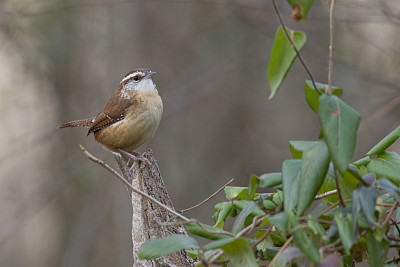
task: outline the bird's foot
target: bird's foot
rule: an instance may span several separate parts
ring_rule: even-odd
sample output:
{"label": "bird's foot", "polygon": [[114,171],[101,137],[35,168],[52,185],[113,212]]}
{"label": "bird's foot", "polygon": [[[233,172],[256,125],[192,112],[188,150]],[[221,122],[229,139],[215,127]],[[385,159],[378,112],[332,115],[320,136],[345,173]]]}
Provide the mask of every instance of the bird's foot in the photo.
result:
{"label": "bird's foot", "polygon": [[[140,161],[145,163],[146,164],[150,167],[152,165],[150,161],[140,153],[134,150],[130,153],[124,150],[120,149],[119,148],[119,152],[122,154],[126,155],[128,158],[128,167],[130,162],[130,160],[136,161]],[[131,171],[132,171],[133,165],[133,161],[132,163],[132,167],[128,170]],[[141,168],[144,168],[143,164],[142,166],[141,164]]]}

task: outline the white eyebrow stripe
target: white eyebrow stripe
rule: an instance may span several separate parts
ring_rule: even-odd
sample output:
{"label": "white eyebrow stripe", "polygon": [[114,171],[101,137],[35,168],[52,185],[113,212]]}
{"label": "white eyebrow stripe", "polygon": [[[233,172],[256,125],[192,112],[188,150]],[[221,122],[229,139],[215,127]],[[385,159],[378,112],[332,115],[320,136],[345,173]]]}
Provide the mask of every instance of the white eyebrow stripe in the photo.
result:
{"label": "white eyebrow stripe", "polygon": [[121,80],[120,84],[125,81],[130,79],[136,75],[140,73],[141,72],[136,72],[132,73],[126,76]]}

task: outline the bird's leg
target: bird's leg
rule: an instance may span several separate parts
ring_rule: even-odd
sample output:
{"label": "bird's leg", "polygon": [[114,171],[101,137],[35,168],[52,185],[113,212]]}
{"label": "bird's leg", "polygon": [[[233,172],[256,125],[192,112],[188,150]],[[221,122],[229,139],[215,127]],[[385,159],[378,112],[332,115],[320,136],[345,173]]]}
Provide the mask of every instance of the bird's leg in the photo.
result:
{"label": "bird's leg", "polygon": [[[127,156],[130,161],[131,158],[134,161],[141,161],[145,163],[149,166],[151,166],[152,165],[150,161],[141,154],[139,152],[135,151],[134,150],[130,153],[124,150],[120,149],[118,149],[119,152]],[[131,171],[131,170],[132,169],[128,170]],[[128,162],[129,165],[129,160]],[[133,168],[133,165],[132,166]]]}

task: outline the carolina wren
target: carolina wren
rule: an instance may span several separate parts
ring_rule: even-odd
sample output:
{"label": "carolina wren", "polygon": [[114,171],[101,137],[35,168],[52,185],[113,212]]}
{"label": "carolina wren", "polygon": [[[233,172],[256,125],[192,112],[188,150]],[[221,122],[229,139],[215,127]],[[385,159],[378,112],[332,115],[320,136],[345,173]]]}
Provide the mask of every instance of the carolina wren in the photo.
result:
{"label": "carolina wren", "polygon": [[87,135],[93,132],[95,140],[108,150],[119,153],[123,152],[135,153],[133,150],[137,148],[150,138],[154,136],[160,122],[162,116],[163,108],[162,102],[152,78],[155,73],[145,68],[137,68],[125,75],[114,93],[97,116],[86,119],[73,121],[62,124],[58,128],[82,126],[89,128]]}

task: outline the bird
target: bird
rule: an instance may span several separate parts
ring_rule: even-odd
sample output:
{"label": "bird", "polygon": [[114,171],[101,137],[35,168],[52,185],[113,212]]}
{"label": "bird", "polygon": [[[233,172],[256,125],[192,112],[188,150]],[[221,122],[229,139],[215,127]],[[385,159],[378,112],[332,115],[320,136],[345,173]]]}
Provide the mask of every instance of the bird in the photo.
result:
{"label": "bird", "polygon": [[149,163],[142,155],[134,150],[153,137],[159,125],[163,111],[163,103],[152,77],[156,73],[147,68],[136,68],[124,76],[119,85],[97,116],[84,119],[67,122],[58,126],[58,128],[63,128],[81,126],[88,128],[87,135],[93,134],[96,141],[106,149],[114,153],[125,154],[136,160],[143,160]]}

